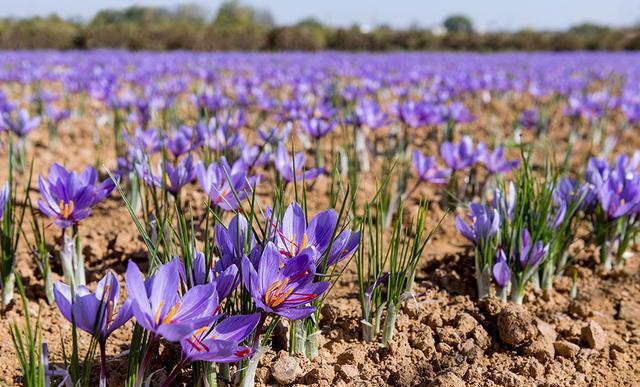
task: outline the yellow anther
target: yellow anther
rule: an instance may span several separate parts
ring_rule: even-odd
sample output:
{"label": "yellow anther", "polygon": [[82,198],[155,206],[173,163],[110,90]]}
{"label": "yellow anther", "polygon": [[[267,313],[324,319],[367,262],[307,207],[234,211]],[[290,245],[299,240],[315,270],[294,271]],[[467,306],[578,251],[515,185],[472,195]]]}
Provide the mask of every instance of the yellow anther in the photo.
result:
{"label": "yellow anther", "polygon": [[209,329],[208,325],[203,327],[197,330],[193,333],[193,339],[195,340],[203,333]]}
{"label": "yellow anther", "polygon": [[165,324],[172,322],[172,320],[175,315],[178,311],[181,305],[180,301],[179,303],[178,303],[172,307],[170,309],[166,316],[163,318],[162,323]]}
{"label": "yellow anther", "polygon": [[61,199],[59,202],[60,213],[63,219],[67,219],[73,211],[74,209],[74,204],[73,200],[71,200],[67,203],[66,203]]}
{"label": "yellow anther", "polygon": [[309,239],[307,234],[305,233],[304,233],[302,242],[300,248],[299,246],[299,250],[301,250],[305,249],[308,245]]}

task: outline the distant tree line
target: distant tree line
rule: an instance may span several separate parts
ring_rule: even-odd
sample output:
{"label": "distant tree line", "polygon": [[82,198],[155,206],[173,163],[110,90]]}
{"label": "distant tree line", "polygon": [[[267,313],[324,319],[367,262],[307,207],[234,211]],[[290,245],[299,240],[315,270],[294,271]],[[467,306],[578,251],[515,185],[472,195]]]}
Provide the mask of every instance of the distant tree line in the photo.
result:
{"label": "distant tree line", "polygon": [[474,30],[471,20],[462,15],[454,15],[446,19],[439,28],[427,29],[418,27],[400,30],[383,25],[367,32],[357,26],[346,28],[330,27],[311,17],[291,26],[277,26],[268,11],[255,9],[233,0],[223,4],[212,19],[206,10],[196,5],[184,5],[173,8],[133,6],[122,10],[109,9],[98,12],[89,23],[63,19],[55,15],[22,19],[0,18],[0,49],[71,49],[120,48],[134,50],[260,50],[264,51],[295,50],[311,51],[323,50],[374,51],[410,50],[465,50],[488,51],[511,50],[640,50],[640,27],[617,29],[591,24],[582,24],[563,31],[543,31],[525,30],[514,32],[497,32],[481,33]]}

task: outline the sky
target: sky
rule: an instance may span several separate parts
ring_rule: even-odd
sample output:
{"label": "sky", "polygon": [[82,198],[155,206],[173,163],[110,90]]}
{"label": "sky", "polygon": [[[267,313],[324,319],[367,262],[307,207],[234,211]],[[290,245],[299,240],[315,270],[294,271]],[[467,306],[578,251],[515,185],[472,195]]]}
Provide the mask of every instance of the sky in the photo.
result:
{"label": "sky", "polygon": [[[585,22],[590,22],[615,26],[628,26],[640,24],[640,0],[432,0],[244,0],[243,3],[270,10],[279,25],[293,24],[301,19],[312,16],[329,25],[338,26],[349,26],[355,24],[371,27],[383,24],[398,28],[413,26],[432,27],[440,24],[448,15],[461,13],[470,17],[478,30],[516,30],[524,28],[547,29],[565,29],[569,26]],[[196,3],[210,10],[212,16],[223,0],[26,0],[0,0],[0,17],[15,17],[44,16],[55,13],[65,18],[75,17],[87,21],[99,10],[107,8],[122,8],[133,5],[173,6],[184,3]]]}

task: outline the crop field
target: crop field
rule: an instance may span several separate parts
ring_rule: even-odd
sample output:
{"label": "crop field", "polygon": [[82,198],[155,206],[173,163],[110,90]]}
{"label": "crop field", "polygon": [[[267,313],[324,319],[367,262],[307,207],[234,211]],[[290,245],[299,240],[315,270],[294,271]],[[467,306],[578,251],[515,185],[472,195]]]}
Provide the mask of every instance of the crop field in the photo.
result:
{"label": "crop field", "polygon": [[54,386],[241,386],[302,385],[325,386],[593,386],[635,385],[640,375],[640,139],[640,53],[253,53],[137,52],[98,50],[94,51],[3,51],[0,59],[0,385]]}

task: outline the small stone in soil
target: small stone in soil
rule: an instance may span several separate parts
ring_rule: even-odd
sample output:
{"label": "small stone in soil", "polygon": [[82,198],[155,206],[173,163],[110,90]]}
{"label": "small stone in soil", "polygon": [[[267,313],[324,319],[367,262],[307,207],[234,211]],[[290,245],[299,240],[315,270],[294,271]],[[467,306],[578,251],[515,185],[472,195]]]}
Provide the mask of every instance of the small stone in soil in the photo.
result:
{"label": "small stone in soil", "polygon": [[603,329],[596,321],[591,321],[587,326],[583,327],[581,336],[583,341],[587,343],[589,347],[593,349],[600,350],[606,347],[607,343],[607,334]]}
{"label": "small stone in soil", "polygon": [[280,384],[291,384],[303,373],[302,369],[297,358],[289,356],[286,352],[282,351],[279,355],[277,359],[273,364],[271,368],[271,375],[276,382]]}
{"label": "small stone in soil", "polygon": [[539,333],[552,343],[557,340],[558,335],[554,327],[550,324],[540,319],[536,318],[535,323],[536,321],[536,326]]}
{"label": "small stone in soil", "polygon": [[580,350],[579,346],[570,342],[563,340],[554,342],[554,348],[558,355],[568,358],[572,358],[576,357]]}

